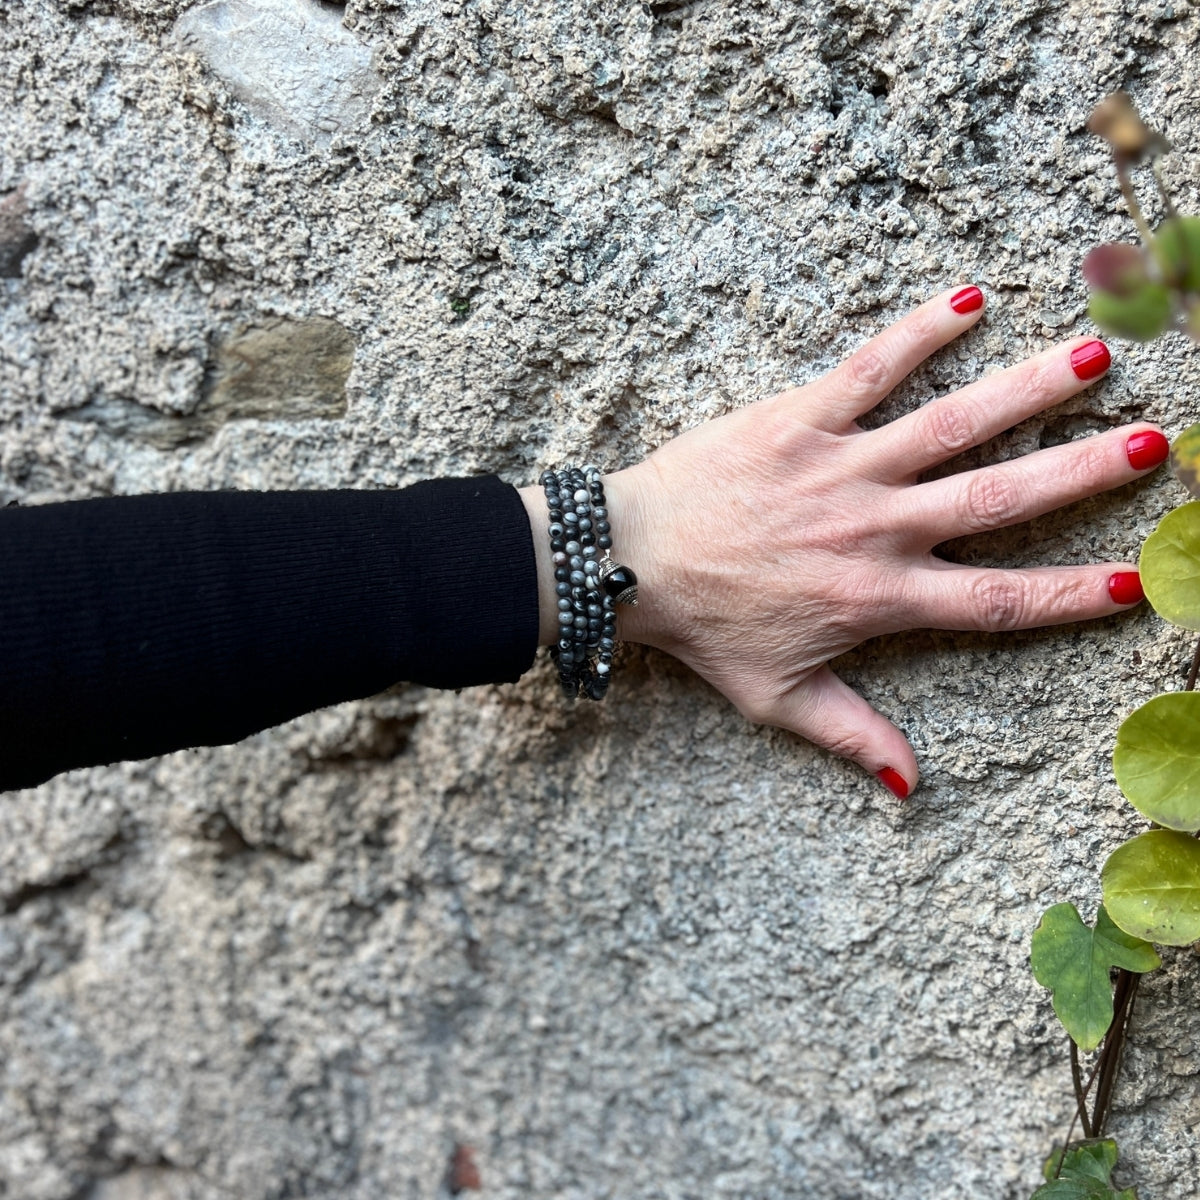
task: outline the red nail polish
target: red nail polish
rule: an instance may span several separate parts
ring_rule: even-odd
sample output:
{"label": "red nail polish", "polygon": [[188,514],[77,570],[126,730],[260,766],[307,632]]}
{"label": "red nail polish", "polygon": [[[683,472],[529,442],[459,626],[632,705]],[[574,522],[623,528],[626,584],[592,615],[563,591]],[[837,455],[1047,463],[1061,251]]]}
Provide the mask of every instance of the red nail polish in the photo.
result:
{"label": "red nail polish", "polygon": [[1136,470],[1145,470],[1157,466],[1166,460],[1170,451],[1170,444],[1164,435],[1156,431],[1146,431],[1131,435],[1127,442],[1126,449],[1129,464]]}
{"label": "red nail polish", "polygon": [[978,287],[971,286],[961,290],[951,297],[950,304],[953,310],[961,315],[977,311],[984,305],[984,295]]}
{"label": "red nail polish", "polygon": [[892,768],[885,767],[877,773],[877,778],[899,799],[906,799],[909,793],[909,788],[907,782],[901,774]]}
{"label": "red nail polish", "polygon": [[1109,578],[1108,585],[1109,594],[1114,603],[1121,605],[1130,605],[1138,603],[1144,599],[1144,593],[1138,571],[1116,572]]}
{"label": "red nail polish", "polygon": [[1111,363],[1111,356],[1107,347],[1102,341],[1094,340],[1075,348],[1071,353],[1070,362],[1072,369],[1078,378],[1085,381],[1096,379],[1108,369]]}

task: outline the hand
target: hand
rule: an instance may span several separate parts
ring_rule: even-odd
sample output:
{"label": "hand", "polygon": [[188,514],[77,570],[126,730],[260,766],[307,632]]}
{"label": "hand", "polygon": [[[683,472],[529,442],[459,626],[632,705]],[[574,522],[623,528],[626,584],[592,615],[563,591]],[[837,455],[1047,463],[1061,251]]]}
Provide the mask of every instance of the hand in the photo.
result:
{"label": "hand", "polygon": [[994,631],[1027,628],[1109,615],[1141,600],[1135,566],[1119,564],[1003,570],[954,565],[932,554],[933,547],[951,538],[1011,525],[1131,480],[1163,461],[1169,446],[1160,432],[1143,423],[1040,451],[1017,460],[919,484],[918,475],[1087,387],[1108,368],[1109,352],[1095,339],[1079,338],[941,398],[874,431],[856,424],[923,360],[973,324],[983,309],[976,288],[939,295],[881,334],[825,377],[702,425],[668,443],[642,463],[605,480],[616,557],[637,571],[642,603],[620,613],[618,635],[667,650],[713,684],[751,721],[783,727],[867,768],[901,797],[912,791],[919,770],[905,735],[833,674],[827,662],[869,637],[918,627]]}

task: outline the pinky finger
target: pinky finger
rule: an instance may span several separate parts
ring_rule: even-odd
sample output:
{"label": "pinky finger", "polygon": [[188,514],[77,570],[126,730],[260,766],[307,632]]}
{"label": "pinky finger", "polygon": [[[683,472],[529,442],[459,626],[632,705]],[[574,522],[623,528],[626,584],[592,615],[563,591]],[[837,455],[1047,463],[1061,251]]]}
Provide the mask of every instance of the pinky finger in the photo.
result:
{"label": "pinky finger", "polygon": [[934,560],[935,566],[917,573],[913,625],[944,629],[995,632],[1032,628],[1104,617],[1138,604],[1144,597],[1136,567],[1116,564],[1018,569],[1011,570],[969,568]]}

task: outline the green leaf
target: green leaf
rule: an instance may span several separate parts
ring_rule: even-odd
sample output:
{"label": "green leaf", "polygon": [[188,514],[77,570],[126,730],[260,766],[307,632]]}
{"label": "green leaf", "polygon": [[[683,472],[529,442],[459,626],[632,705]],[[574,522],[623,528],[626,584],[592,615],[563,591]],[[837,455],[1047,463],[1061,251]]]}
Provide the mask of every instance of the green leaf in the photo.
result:
{"label": "green leaf", "polygon": [[1177,436],[1171,447],[1171,460],[1172,468],[1176,476],[1192,496],[1200,498],[1200,424],[1193,424]]}
{"label": "green leaf", "polygon": [[1200,830],[1200,692],[1178,692],[1157,696],[1133,712],[1120,726],[1113,758],[1114,772],[1121,790],[1139,812],[1153,822],[1173,830],[1192,831]]}
{"label": "green leaf", "polygon": [[1125,295],[1107,291],[1092,292],[1088,312],[1092,320],[1105,331],[1113,335],[1139,341],[1149,341],[1163,332],[1171,321],[1172,305],[1169,290],[1161,283],[1147,282]]}
{"label": "green leaf", "polygon": [[1065,1152],[1057,1151],[1049,1157],[1043,1169],[1043,1176],[1049,1181],[1035,1192],[1031,1200],[1137,1200],[1136,1189],[1130,1188],[1117,1191],[1111,1181],[1111,1173],[1117,1162],[1118,1154],[1116,1143],[1111,1139],[1085,1141],[1073,1145]]}
{"label": "green leaf", "polygon": [[1140,973],[1157,968],[1161,961],[1151,945],[1125,933],[1112,923],[1102,906],[1098,912],[1095,931],[1086,927],[1073,904],[1061,903],[1046,911],[1033,935],[1031,955],[1033,974],[1038,982],[1051,990],[1054,1011],[1080,1049],[1088,1052],[1100,1044],[1114,1016],[1110,968],[1117,967]]}
{"label": "green leaf", "polygon": [[1105,907],[1114,922],[1123,930],[1134,937],[1161,944],[1186,945],[1200,939],[1200,842],[1184,833],[1167,830],[1153,830],[1130,840],[1113,852],[1102,869],[1101,877]]}
{"label": "green leaf", "polygon": [[1153,242],[1153,250],[1168,285],[1190,291],[1200,290],[1200,217],[1180,217],[1164,221],[1156,232]]}
{"label": "green leaf", "polygon": [[1139,563],[1142,586],[1156,612],[1171,623],[1191,630],[1200,630],[1200,501],[1192,501],[1166,514],[1143,545]]}

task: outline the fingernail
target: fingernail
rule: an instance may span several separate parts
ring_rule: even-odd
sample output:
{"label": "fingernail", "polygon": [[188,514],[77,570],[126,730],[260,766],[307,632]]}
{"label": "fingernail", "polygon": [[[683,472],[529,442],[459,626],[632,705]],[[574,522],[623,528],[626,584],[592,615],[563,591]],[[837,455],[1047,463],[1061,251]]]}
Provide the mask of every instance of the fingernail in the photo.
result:
{"label": "fingernail", "polygon": [[893,768],[885,767],[877,773],[877,778],[899,799],[906,799],[909,793],[909,787],[903,776]]}
{"label": "fingernail", "polygon": [[1144,599],[1144,593],[1140,580],[1139,571],[1128,571],[1115,573],[1108,580],[1108,591],[1113,602],[1119,605],[1130,605],[1138,603]]}
{"label": "fingernail", "polygon": [[1136,470],[1145,470],[1157,466],[1168,458],[1170,450],[1170,445],[1167,439],[1162,433],[1155,431],[1145,431],[1130,436],[1127,442],[1126,449],[1129,464]]}
{"label": "fingernail", "polygon": [[984,305],[984,295],[978,287],[970,286],[959,291],[951,297],[950,304],[953,310],[961,315],[977,311]]}
{"label": "fingernail", "polygon": [[1111,356],[1107,347],[1102,341],[1094,340],[1074,349],[1070,356],[1070,363],[1073,371],[1080,380],[1092,380],[1103,374],[1111,365]]}

